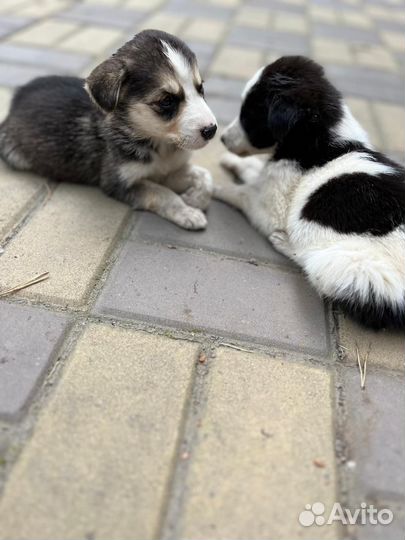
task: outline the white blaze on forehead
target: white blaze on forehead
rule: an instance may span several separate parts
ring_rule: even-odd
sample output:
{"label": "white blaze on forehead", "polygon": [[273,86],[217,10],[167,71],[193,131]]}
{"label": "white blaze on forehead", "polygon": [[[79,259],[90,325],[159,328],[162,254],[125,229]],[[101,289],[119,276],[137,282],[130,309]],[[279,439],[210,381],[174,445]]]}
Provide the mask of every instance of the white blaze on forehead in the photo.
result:
{"label": "white blaze on forehead", "polygon": [[252,88],[259,80],[261,76],[265,66],[262,66],[255,74],[247,83],[242,93],[242,99],[244,100],[249,92]]}
{"label": "white blaze on forehead", "polygon": [[162,40],[161,42],[163,46],[164,53],[169,60],[173,67],[177,75],[182,82],[191,81],[193,80],[192,68],[186,58],[178,51],[174,49],[166,42]]}

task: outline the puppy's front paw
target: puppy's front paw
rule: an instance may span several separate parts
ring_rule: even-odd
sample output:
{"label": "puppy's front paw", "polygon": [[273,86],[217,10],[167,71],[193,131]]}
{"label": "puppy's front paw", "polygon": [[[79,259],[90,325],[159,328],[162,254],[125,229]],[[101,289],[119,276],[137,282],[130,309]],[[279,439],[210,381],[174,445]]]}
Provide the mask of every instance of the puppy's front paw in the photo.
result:
{"label": "puppy's front paw", "polygon": [[202,210],[206,210],[210,203],[212,192],[207,190],[202,186],[198,187],[192,186],[184,192],[181,196],[184,202],[188,205]]}
{"label": "puppy's front paw", "polygon": [[207,220],[205,214],[199,209],[187,206],[177,212],[173,217],[173,221],[179,226],[189,230],[198,230],[205,229],[207,225]]}
{"label": "puppy's front paw", "polygon": [[241,158],[238,156],[234,154],[228,152],[228,153],[223,154],[221,158],[220,159],[220,165],[226,170],[233,173],[234,174],[236,174],[238,170],[238,166],[240,165]]}

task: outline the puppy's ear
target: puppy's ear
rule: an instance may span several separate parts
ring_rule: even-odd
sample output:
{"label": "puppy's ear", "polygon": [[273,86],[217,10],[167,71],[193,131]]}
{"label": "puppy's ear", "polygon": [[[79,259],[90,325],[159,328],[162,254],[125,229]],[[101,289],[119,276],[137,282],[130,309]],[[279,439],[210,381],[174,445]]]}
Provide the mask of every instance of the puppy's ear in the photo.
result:
{"label": "puppy's ear", "polygon": [[125,63],[121,60],[115,57],[111,57],[96,67],[89,76],[86,81],[85,88],[89,94],[91,99],[102,109],[107,112],[113,111],[117,106],[119,99],[121,87],[127,75],[127,69]]}
{"label": "puppy's ear", "polygon": [[279,142],[283,141],[293,128],[297,124],[301,117],[301,113],[299,107],[293,101],[283,98],[276,98],[269,106],[267,122],[268,120],[268,127],[275,141]]}

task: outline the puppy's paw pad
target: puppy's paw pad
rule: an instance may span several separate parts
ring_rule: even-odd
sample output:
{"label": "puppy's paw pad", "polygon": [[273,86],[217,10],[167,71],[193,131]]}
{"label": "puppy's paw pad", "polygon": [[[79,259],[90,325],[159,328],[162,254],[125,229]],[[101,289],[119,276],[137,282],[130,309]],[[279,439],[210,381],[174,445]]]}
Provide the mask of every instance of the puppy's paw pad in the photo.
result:
{"label": "puppy's paw pad", "polygon": [[205,229],[207,225],[207,219],[204,213],[199,209],[190,207],[186,207],[177,214],[175,221],[178,225],[186,229],[191,230],[198,230]]}

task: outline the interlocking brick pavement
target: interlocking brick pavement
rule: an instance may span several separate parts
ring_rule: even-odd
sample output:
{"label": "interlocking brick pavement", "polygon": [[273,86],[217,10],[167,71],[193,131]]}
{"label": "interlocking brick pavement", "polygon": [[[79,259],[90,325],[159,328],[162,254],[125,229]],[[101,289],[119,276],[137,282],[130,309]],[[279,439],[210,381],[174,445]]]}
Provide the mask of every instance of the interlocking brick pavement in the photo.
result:
{"label": "interlocking brick pavement", "polygon": [[[238,212],[215,201],[208,211],[208,231],[188,233],[147,213],[135,213],[92,188],[69,185],[56,186],[32,175],[14,172],[0,163],[0,291],[49,270],[49,280],[0,300],[0,539],[137,538],[241,538],[274,539],[311,538],[396,539],[404,535],[405,504],[404,475],[404,385],[405,335],[398,333],[366,331],[323,305],[297,268],[272,249]],[[206,97],[222,126],[238,112],[242,87],[258,67],[284,54],[309,54],[322,63],[377,147],[404,162],[405,130],[404,88],[405,12],[403,0],[37,0],[2,0],[0,4],[0,120],[5,117],[13,88],[37,76],[53,73],[84,75],[139,29],[156,27],[182,36],[196,52],[206,81]],[[318,501],[330,508],[335,501],[355,510],[362,502],[393,510],[396,519],[390,526],[299,526],[298,515],[307,505]],[[192,158],[197,163],[210,169],[217,183],[228,181],[218,162],[223,150],[218,138]],[[368,357],[366,388],[361,391],[358,358]]]}

